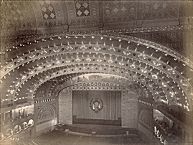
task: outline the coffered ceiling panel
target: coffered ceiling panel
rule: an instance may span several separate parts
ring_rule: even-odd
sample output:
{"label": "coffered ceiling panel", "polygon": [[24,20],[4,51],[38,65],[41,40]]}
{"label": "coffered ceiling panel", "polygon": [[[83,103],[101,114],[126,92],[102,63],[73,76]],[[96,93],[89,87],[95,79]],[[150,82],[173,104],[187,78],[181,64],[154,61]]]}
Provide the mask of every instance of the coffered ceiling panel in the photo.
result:
{"label": "coffered ceiling panel", "polygon": [[68,1],[66,2],[68,15],[68,22],[71,31],[78,29],[87,29],[87,30],[91,29],[95,29],[99,27],[99,11],[100,7],[99,6],[99,2],[97,1],[90,1],[88,0],[84,1],[80,0],[76,0],[74,1]]}

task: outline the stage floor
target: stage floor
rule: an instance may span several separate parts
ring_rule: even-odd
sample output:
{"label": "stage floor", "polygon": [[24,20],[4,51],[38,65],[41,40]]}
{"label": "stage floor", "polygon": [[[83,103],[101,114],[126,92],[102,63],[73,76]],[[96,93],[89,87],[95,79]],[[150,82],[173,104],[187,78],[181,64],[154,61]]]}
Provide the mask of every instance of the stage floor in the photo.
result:
{"label": "stage floor", "polygon": [[120,126],[106,125],[102,125],[86,124],[73,124],[71,125],[66,125],[55,127],[59,130],[64,130],[62,131],[69,130],[71,132],[81,133],[91,135],[108,135],[106,136],[115,135],[134,135],[138,136],[138,131],[136,129],[128,128],[123,128]]}

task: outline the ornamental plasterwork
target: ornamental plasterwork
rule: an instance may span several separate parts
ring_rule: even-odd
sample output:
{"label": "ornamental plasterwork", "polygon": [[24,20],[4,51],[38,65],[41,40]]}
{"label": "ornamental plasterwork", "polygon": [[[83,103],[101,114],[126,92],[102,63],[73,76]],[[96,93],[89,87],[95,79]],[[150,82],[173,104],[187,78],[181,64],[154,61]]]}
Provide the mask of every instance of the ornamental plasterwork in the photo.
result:
{"label": "ornamental plasterwork", "polygon": [[90,106],[89,106],[91,110],[92,110],[96,113],[97,113],[103,109],[103,103],[102,99],[98,98],[92,98],[90,101]]}

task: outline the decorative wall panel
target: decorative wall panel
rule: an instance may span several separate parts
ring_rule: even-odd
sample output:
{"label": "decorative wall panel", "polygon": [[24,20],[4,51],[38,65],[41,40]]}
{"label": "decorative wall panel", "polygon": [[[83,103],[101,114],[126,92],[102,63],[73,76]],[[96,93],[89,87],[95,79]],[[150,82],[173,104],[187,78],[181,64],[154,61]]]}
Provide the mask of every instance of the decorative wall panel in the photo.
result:
{"label": "decorative wall panel", "polygon": [[43,14],[43,19],[47,19],[45,20],[50,19],[55,19],[56,17],[55,11],[53,6],[50,1],[45,2],[47,1],[43,2],[41,5],[42,16]]}
{"label": "decorative wall panel", "polygon": [[76,16],[80,17],[83,16],[89,16],[90,14],[89,1],[88,0],[84,1],[86,0],[75,0],[75,6],[76,12]]}
{"label": "decorative wall panel", "polygon": [[[158,1],[155,2],[151,1],[135,1],[137,2],[131,1],[103,1],[103,18],[104,26],[108,28],[110,27],[111,29],[116,28],[124,27],[125,28],[141,27],[145,26],[164,25],[164,24],[171,25],[177,24],[173,22],[177,18],[178,18],[179,9],[179,5],[178,3]],[[168,23],[164,22],[168,20]]]}
{"label": "decorative wall panel", "polygon": [[49,103],[40,103],[35,105],[35,110],[36,118],[35,120],[36,124],[40,124],[40,123],[48,121],[54,119],[56,116],[56,108],[55,104]]}
{"label": "decorative wall panel", "polygon": [[88,30],[97,29],[95,28],[99,27],[99,2],[97,1],[88,1],[76,0],[74,1],[68,1],[66,2],[68,15],[68,23],[70,27],[70,30],[74,31],[76,29],[90,31]]}
{"label": "decorative wall panel", "polygon": [[47,107],[43,107],[39,110],[38,114],[38,118],[37,118],[39,122],[47,121],[48,120],[52,119],[52,118],[55,114],[54,109],[50,106],[45,106]]}
{"label": "decorative wall panel", "polygon": [[40,99],[36,99],[35,101],[34,108],[34,125],[35,133],[40,133],[52,128],[55,124],[56,126],[57,120],[56,103],[56,100],[52,100],[48,101],[48,99],[45,100],[41,98]]}
{"label": "decorative wall panel", "polygon": [[149,2],[147,2],[143,1],[145,2],[140,2],[139,4],[138,15],[138,19],[150,20],[161,19],[177,18],[178,17],[179,7],[178,3],[168,2],[158,2],[160,1],[152,2],[147,1]]}
{"label": "decorative wall panel", "polygon": [[[156,26],[163,26],[174,25],[178,26],[180,20],[183,24],[186,19],[188,24],[189,19],[192,19],[192,2],[182,2],[174,1],[176,2],[166,1],[107,1],[109,0],[101,1],[80,0],[64,1],[45,1],[2,1],[3,9],[2,14],[3,28],[9,29],[9,31],[5,33],[8,35],[10,31],[20,30],[27,30],[30,34],[33,32],[46,34],[64,31],[85,31],[105,29],[123,28],[128,29],[148,27],[149,28]],[[185,16],[188,18],[178,19]],[[30,30],[34,30],[31,32],[28,30]]]}
{"label": "decorative wall panel", "polygon": [[136,16],[137,12],[137,7],[138,3],[133,2],[113,1],[115,2],[105,1],[107,2],[103,2],[103,8],[104,22],[114,22],[116,21],[120,23],[120,22],[124,22],[130,20],[135,20],[137,15]]}

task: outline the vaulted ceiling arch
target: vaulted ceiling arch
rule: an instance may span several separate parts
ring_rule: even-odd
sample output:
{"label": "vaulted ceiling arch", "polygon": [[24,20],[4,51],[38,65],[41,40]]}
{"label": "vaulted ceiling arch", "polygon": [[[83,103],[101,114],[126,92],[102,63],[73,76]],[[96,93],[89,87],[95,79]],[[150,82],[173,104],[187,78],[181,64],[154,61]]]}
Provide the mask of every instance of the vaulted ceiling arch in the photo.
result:
{"label": "vaulted ceiling arch", "polygon": [[[96,72],[116,74],[117,75],[123,76],[130,79],[132,81],[138,82],[140,84],[147,87],[154,96],[155,101],[156,100],[159,99],[164,100],[165,98],[167,102],[167,99],[169,99],[169,103],[173,103],[174,100],[171,100],[171,97],[166,98],[167,94],[168,93],[166,89],[164,90],[158,85],[156,80],[152,81],[149,77],[136,72],[136,71],[128,69],[121,67],[110,65],[91,64],[89,63],[87,64],[83,63],[85,64],[73,65],[68,65],[68,67],[66,68],[62,68],[54,70],[51,70],[50,73],[40,75],[36,75],[33,80],[35,80],[35,81],[31,83],[30,80],[28,84],[25,84],[23,88],[21,89],[26,90],[22,93],[17,96],[25,96],[24,92],[31,95],[27,96],[30,98],[31,98],[35,97],[33,96],[34,94],[29,92],[35,92],[37,88],[45,82],[56,77],[61,76],[62,76],[74,73],[81,73],[79,72],[86,73],[92,73]],[[159,93],[156,92],[161,92],[162,94],[162,96],[161,97]],[[174,96],[174,99],[179,101],[178,98],[179,97],[175,98]],[[182,102],[186,103],[185,100]],[[187,107],[186,105],[183,107]]]}
{"label": "vaulted ceiling arch", "polygon": [[[46,77],[46,72],[58,71],[64,67],[88,64],[89,65],[97,65],[101,67],[112,66],[125,69],[145,77],[155,84],[155,86],[161,89],[166,95],[165,97],[174,98],[184,98],[185,107],[190,101],[191,103],[190,96],[192,92],[191,85],[185,73],[181,72],[185,66],[190,71],[192,67],[190,61],[172,50],[155,43],[132,37],[126,36],[114,36],[98,34],[82,34],[66,35],[62,34],[57,36],[39,39],[44,43],[40,44],[38,40],[35,41],[33,47],[30,48],[31,42],[27,42],[27,45],[21,44],[17,50],[22,52],[21,56],[13,57],[16,55],[11,51],[6,54],[12,58],[1,68],[1,84],[4,91],[4,100],[9,98],[14,98],[15,95],[19,94],[28,81],[31,82],[36,75],[42,77],[38,74],[44,74]],[[21,47],[27,48],[24,51]],[[158,90],[155,96],[159,94]],[[171,88],[167,87],[171,84]],[[81,72],[79,69],[77,72]]]}
{"label": "vaulted ceiling arch", "polygon": [[[30,84],[30,88],[33,90],[30,92],[35,92],[35,91],[38,87],[51,79],[61,76],[65,76],[70,74],[85,73],[99,73],[112,74],[121,76],[125,77],[131,81],[137,81],[137,74],[139,78],[139,76],[142,76],[138,73],[137,73],[134,71],[127,70],[121,67],[116,67],[112,65],[108,65],[92,64],[87,64],[83,63],[85,64],[74,65],[70,65],[66,68],[61,69],[53,71],[50,71],[50,74],[44,75],[44,78],[37,75],[35,76],[37,79],[35,80],[39,80],[38,83],[40,84],[35,84],[36,88],[35,86],[34,90],[31,88],[33,88]],[[28,90],[25,86],[27,86],[26,84],[23,88],[24,90]],[[148,79],[149,78],[144,76],[144,78]],[[135,77],[133,76],[134,74],[136,75]],[[40,80],[38,78],[42,78]],[[66,82],[68,80],[67,78]]]}

